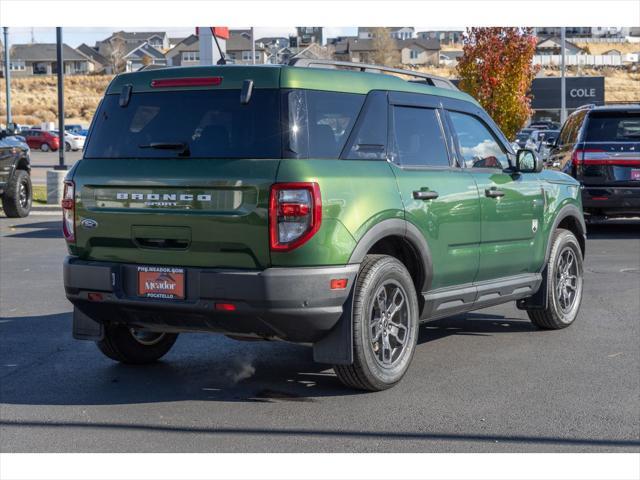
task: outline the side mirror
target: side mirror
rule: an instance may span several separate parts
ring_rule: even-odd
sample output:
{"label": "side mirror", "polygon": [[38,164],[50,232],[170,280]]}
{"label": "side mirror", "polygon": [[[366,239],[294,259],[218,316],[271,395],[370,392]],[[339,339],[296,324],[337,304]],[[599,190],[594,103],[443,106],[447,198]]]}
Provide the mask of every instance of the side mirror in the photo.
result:
{"label": "side mirror", "polygon": [[542,161],[532,150],[528,149],[521,149],[517,151],[516,162],[516,168],[518,172],[527,173],[538,173],[542,171],[544,166]]}
{"label": "side mirror", "polygon": [[545,143],[546,146],[550,148],[555,146],[556,140],[555,138],[548,138],[550,139],[546,139],[544,143]]}

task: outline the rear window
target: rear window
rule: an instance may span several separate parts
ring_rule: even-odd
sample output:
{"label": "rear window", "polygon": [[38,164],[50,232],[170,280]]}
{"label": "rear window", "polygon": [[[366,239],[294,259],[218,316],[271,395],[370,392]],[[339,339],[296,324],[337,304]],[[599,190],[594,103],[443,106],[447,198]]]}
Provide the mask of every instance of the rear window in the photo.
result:
{"label": "rear window", "polygon": [[599,113],[593,112],[589,118],[585,135],[585,141],[590,142],[634,141],[640,143],[640,112],[615,112]]}
{"label": "rear window", "polygon": [[[243,106],[240,101],[240,90],[225,90],[171,91],[147,93],[133,93],[126,108],[119,105],[119,95],[106,95],[96,115],[90,138],[85,150],[85,158],[174,158],[182,154],[193,158],[281,158],[280,112],[279,91],[275,89],[255,89],[249,103]],[[188,153],[177,148],[157,148],[173,144],[188,146]]]}

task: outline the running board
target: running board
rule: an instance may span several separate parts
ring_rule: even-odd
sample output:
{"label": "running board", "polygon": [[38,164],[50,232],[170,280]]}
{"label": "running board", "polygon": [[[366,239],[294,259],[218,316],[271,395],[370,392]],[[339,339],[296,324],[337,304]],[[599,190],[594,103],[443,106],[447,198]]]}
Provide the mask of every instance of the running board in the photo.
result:
{"label": "running board", "polygon": [[421,315],[421,319],[436,319],[513,301],[534,295],[540,287],[542,280],[541,273],[524,274],[450,288],[445,288],[423,293],[425,304]]}

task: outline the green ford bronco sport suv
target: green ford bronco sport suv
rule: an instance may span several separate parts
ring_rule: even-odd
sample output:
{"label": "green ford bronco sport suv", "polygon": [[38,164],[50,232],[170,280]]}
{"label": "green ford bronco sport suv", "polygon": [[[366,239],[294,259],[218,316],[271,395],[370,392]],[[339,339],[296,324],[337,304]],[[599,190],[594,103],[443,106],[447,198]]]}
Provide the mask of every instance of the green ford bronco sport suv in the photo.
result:
{"label": "green ford bronco sport suv", "polygon": [[308,62],[292,66],[212,66],[147,69],[114,77],[95,115],[83,156],[68,173],[63,202],[63,230],[70,254],[64,262],[65,293],[74,306],[74,337],[94,341],[105,355],[122,363],[143,364],[157,360],[169,351],[180,332],[219,332],[237,339],[278,339],[312,346],[315,361],[332,365],[340,381],[353,388],[382,391],[402,379],[417,347],[418,323],[512,301],[541,329],[558,329],[570,325],[577,316],[582,297],[585,230],[578,182],[561,172],[545,170],[531,151],[514,152],[503,134],[475,100],[442,79],[423,76],[410,82],[376,66],[358,71],[336,62]]}

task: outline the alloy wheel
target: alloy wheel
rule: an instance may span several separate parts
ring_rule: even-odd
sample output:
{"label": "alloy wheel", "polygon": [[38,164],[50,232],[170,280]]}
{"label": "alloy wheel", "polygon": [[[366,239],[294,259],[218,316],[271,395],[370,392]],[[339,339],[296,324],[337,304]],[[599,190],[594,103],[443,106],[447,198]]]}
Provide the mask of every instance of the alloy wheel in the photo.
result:
{"label": "alloy wheel", "polygon": [[581,279],[575,252],[572,248],[567,246],[561,252],[558,257],[555,275],[555,293],[558,304],[562,312],[566,314],[570,312],[576,303],[576,300],[579,294]]}
{"label": "alloy wheel", "polygon": [[406,292],[399,283],[389,280],[381,285],[375,293],[370,311],[369,329],[370,345],[377,363],[384,368],[391,368],[402,358],[407,346],[409,335],[410,318]]}
{"label": "alloy wheel", "polygon": [[18,199],[19,203],[22,208],[27,208],[29,204],[30,198],[29,186],[26,181],[22,181],[18,188]]}

